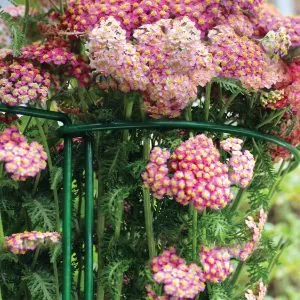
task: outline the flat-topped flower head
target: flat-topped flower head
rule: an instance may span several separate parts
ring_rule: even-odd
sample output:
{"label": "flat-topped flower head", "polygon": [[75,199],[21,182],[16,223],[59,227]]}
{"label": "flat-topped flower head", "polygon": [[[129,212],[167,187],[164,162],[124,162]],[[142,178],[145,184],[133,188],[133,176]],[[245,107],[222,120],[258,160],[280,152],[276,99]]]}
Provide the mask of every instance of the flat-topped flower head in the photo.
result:
{"label": "flat-topped flower head", "polygon": [[283,71],[280,64],[271,60],[271,58],[266,54],[261,45],[246,36],[239,36],[232,27],[224,25],[220,25],[211,30],[208,35],[211,43],[211,49],[214,59],[214,63],[220,73],[220,76],[224,77],[233,78],[241,81],[246,88],[253,89],[270,88],[275,84],[281,80]]}
{"label": "flat-topped flower head", "polygon": [[47,154],[44,150],[43,146],[36,142],[28,143],[25,137],[20,133],[16,127],[12,127],[4,130],[0,135],[0,161],[5,162],[5,168],[6,172],[10,173],[12,178],[17,181],[24,181],[30,177],[35,177],[40,171],[45,169],[46,167]]}
{"label": "flat-topped flower head", "polygon": [[0,96],[1,102],[9,106],[24,105],[31,103],[37,102],[45,106],[48,94],[48,90],[51,84],[50,75],[49,73],[33,65],[33,63],[20,59],[13,59],[9,57],[5,60],[0,60]]}
{"label": "flat-topped flower head", "polygon": [[56,244],[60,241],[61,235],[57,232],[40,232],[36,231],[28,232],[26,231],[22,233],[13,234],[5,238],[5,247],[13,253],[16,254],[24,254],[30,251],[34,251],[38,246]]}
{"label": "flat-topped flower head", "polygon": [[171,250],[166,250],[159,256],[154,258],[151,262],[151,269],[153,274],[153,278],[157,283],[164,284],[164,291],[166,295],[173,297],[176,299],[193,299],[201,292],[205,289],[205,286],[203,274],[201,268],[195,264],[186,265],[185,260],[176,255],[176,249],[169,249]]}
{"label": "flat-topped flower head", "polygon": [[288,106],[288,100],[286,96],[286,93],[284,89],[280,90],[273,90],[266,92],[262,92],[261,95],[261,102],[263,106],[274,110],[280,109],[284,108]]}

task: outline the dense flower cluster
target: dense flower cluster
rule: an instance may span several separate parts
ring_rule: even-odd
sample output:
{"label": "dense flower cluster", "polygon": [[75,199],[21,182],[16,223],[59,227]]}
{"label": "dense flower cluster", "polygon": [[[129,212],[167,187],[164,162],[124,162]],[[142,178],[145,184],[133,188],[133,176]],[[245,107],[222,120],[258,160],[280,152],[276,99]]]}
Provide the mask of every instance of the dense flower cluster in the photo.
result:
{"label": "dense flower cluster", "polygon": [[202,247],[199,254],[201,263],[203,267],[203,269],[205,280],[214,283],[223,282],[234,270],[234,265],[230,262],[231,256],[229,249],[220,247],[210,249],[206,247]]}
{"label": "dense flower cluster", "polygon": [[12,253],[17,254],[24,254],[29,251],[33,251],[34,250],[39,246],[47,244],[56,244],[60,241],[61,235],[57,232],[39,232],[35,231],[29,232],[25,231],[24,233],[20,233],[14,234],[5,238],[5,245]]}
{"label": "dense flower cluster", "polygon": [[33,102],[37,102],[43,105],[46,103],[49,88],[51,84],[50,78],[50,74],[33,65],[33,63],[18,59],[12,59],[8,56],[5,60],[0,60],[0,96],[1,102],[10,106],[23,105]]}
{"label": "dense flower cluster", "polygon": [[111,76],[117,83],[118,88],[125,93],[134,90],[141,91],[144,98],[145,110],[153,117],[178,117],[180,113],[189,103],[197,98],[197,85],[205,86],[215,74],[208,48],[202,43],[199,32],[189,18],[185,17],[173,20],[169,19],[163,19],[152,24],[144,25],[134,31],[133,36],[137,44],[130,43],[126,39],[126,31],[121,28],[121,24],[112,17],[100,22],[100,26],[95,28],[91,33],[89,46],[91,65],[95,70],[106,77]]}
{"label": "dense flower cluster", "polygon": [[230,187],[232,185],[237,185],[243,188],[247,187],[251,182],[255,165],[255,161],[253,155],[248,151],[241,151],[243,141],[235,138],[230,138],[221,142],[221,147],[232,155],[227,164],[220,162],[220,154],[213,144],[212,140],[203,135],[198,135],[181,144],[170,156],[170,151],[155,147],[150,154],[150,161],[146,167],[146,171],[142,175],[145,185],[150,188],[155,198],[160,199],[167,195],[172,197],[179,203],[183,205],[193,204],[199,212],[206,208],[211,208],[217,210],[225,207],[233,196]]}
{"label": "dense flower cluster", "polygon": [[261,11],[259,12],[259,16],[256,21],[257,33],[263,35],[271,31],[276,31],[281,29],[279,28],[285,28],[286,31],[290,39],[293,46],[299,46],[300,42],[300,18],[297,16],[287,17],[282,15],[278,12],[270,9],[268,5],[265,5]]}
{"label": "dense flower cluster", "polygon": [[150,158],[150,162],[146,168],[146,171],[142,175],[146,186],[150,187],[156,198],[161,199],[166,195],[173,197],[178,202],[183,205],[193,204],[197,210],[201,211],[206,208],[220,209],[226,206],[233,196],[230,189],[231,183],[229,179],[228,169],[227,165],[221,162],[219,152],[214,146],[212,140],[203,135],[198,135],[181,144],[173,153],[170,157],[168,166],[167,161],[171,153],[156,146],[151,154]]}
{"label": "dense flower cluster", "polygon": [[123,1],[117,0],[111,1],[79,0],[70,1],[67,9],[61,21],[61,27],[65,30],[77,32],[85,32],[90,30],[96,26],[101,19],[111,16],[118,20],[129,35],[137,28],[145,24],[150,24],[162,19],[167,19],[171,17],[175,17],[188,16],[194,23],[204,34],[210,29],[217,24],[220,19],[226,22],[227,16],[236,15],[242,15],[245,11],[249,15],[256,16],[261,9],[264,0],[241,0],[235,1],[221,0],[193,0],[183,1],[155,0]]}
{"label": "dense flower cluster", "polygon": [[257,295],[251,290],[250,289],[246,291],[245,298],[248,300],[264,300],[267,293],[267,287],[263,282],[261,278],[258,283],[257,294]]}
{"label": "dense flower cluster", "polygon": [[70,45],[65,41],[61,38],[56,37],[50,39],[45,42],[37,42],[23,48],[20,58],[27,59],[32,61],[36,61],[42,64],[53,64],[57,66],[64,66],[63,72],[65,75],[69,75],[73,76],[79,80],[82,85],[87,85],[90,81],[90,75],[89,77],[90,70],[88,65],[83,58],[71,52]]}
{"label": "dense flower cluster", "polygon": [[283,108],[287,106],[288,105],[286,95],[285,90],[281,89],[283,90],[273,90],[266,92],[262,92],[261,95],[261,102],[264,107],[270,108],[274,110]]}
{"label": "dense flower cluster", "polygon": [[225,151],[231,154],[229,161],[229,165],[231,168],[229,178],[232,183],[241,187],[242,188],[246,188],[250,183],[253,177],[254,172],[255,162],[253,155],[247,150],[243,152],[241,150],[243,141],[239,139],[235,138],[229,138],[221,142],[221,148]]}
{"label": "dense flower cluster", "polygon": [[271,60],[260,45],[246,36],[239,36],[231,27],[224,25],[220,25],[211,30],[208,35],[211,43],[211,51],[214,58],[214,62],[219,68],[220,75],[224,77],[234,78],[239,80],[248,88],[258,89],[263,88],[271,88],[273,84],[277,83],[283,76],[283,70],[281,70],[281,65]]}
{"label": "dense flower cluster", "polygon": [[16,127],[12,127],[4,130],[0,135],[0,161],[5,162],[5,169],[8,173],[12,174],[12,179],[19,181],[25,181],[29,177],[34,177],[42,170],[46,168],[47,155],[44,150],[42,145],[36,142],[28,143],[25,136],[20,133]]}
{"label": "dense flower cluster", "polygon": [[171,296],[178,297],[174,299],[194,299],[199,293],[205,289],[204,279],[201,268],[194,264],[187,265],[185,260],[176,255],[176,249],[169,249],[171,250],[166,250],[159,256],[155,258],[151,261],[151,269],[153,273],[153,279],[158,283],[164,283],[164,288],[165,294]]}

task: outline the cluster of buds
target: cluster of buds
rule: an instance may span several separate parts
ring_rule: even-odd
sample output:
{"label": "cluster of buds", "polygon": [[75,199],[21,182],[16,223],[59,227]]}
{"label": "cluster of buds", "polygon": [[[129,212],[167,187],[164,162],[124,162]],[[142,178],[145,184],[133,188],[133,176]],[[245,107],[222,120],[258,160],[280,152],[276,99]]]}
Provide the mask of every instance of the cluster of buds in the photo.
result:
{"label": "cluster of buds", "polygon": [[164,288],[165,294],[174,297],[178,297],[174,299],[193,299],[201,292],[205,289],[204,279],[202,271],[200,267],[195,264],[186,265],[185,260],[176,255],[176,251],[173,247],[173,249],[166,250],[159,256],[154,258],[151,263],[151,269],[153,274],[153,278],[157,283],[164,284]]}
{"label": "cluster of buds", "polygon": [[16,127],[12,127],[4,130],[0,135],[0,161],[5,161],[5,169],[8,173],[12,174],[12,179],[19,181],[24,181],[30,177],[35,177],[40,171],[45,169],[46,165],[47,155],[43,148],[43,146],[36,142],[28,143],[25,136],[20,133]]}
{"label": "cluster of buds", "polygon": [[57,232],[39,232],[35,231],[29,232],[25,231],[24,233],[20,233],[14,234],[5,238],[5,245],[12,253],[17,254],[24,254],[28,252],[28,251],[32,251],[34,250],[39,246],[50,244],[56,244],[60,241],[61,235]]}
{"label": "cluster of buds", "polygon": [[221,142],[221,148],[225,151],[231,154],[229,161],[229,165],[231,169],[230,172],[229,177],[232,184],[237,185],[242,188],[246,188],[250,183],[253,177],[254,173],[255,161],[253,156],[247,149],[243,152],[241,151],[242,147],[241,146],[243,142],[242,140],[235,138],[230,138]]}
{"label": "cluster of buds", "polygon": [[248,300],[261,300],[265,299],[265,298],[267,291],[267,287],[263,282],[261,278],[258,283],[257,294],[256,296],[252,289],[251,291],[250,289],[246,291],[245,298]]}
{"label": "cluster of buds", "polygon": [[261,93],[261,97],[260,99],[263,106],[274,110],[281,109],[287,106],[288,105],[287,98],[285,94],[285,90],[283,89],[281,90],[277,90],[267,91],[269,92],[264,91]]}
{"label": "cluster of buds", "polygon": [[0,61],[0,98],[3,103],[10,106],[25,105],[31,102],[37,101],[43,105],[47,102],[48,90],[51,84],[50,74],[35,66],[30,62],[18,59],[13,59],[12,62],[9,56],[7,59]]}
{"label": "cluster of buds", "polygon": [[220,153],[213,144],[212,140],[204,135],[198,135],[184,142],[170,155],[170,151],[155,147],[150,156],[150,161],[142,175],[145,185],[153,191],[153,196],[158,199],[162,199],[166,195],[172,197],[179,203],[183,205],[193,204],[195,208],[199,211],[209,208],[216,210],[224,208],[228,203],[232,199],[233,195],[230,188],[232,184],[238,185],[243,188],[247,187],[252,179],[255,162],[252,154],[248,151],[241,152],[243,140],[231,138],[221,142],[221,147],[232,155],[227,164],[220,162]]}
{"label": "cluster of buds", "polygon": [[231,258],[231,254],[229,249],[227,248],[218,247],[210,249],[203,246],[201,249],[199,254],[201,263],[203,267],[203,269],[205,280],[210,282],[215,283],[223,282],[234,270],[234,265],[230,262]]}

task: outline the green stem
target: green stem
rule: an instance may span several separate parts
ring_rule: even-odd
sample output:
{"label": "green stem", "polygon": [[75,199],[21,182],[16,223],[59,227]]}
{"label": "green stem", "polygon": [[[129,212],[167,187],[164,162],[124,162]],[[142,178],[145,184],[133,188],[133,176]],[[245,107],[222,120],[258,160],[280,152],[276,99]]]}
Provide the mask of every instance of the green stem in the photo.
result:
{"label": "green stem", "polygon": [[4,248],[5,242],[5,238],[4,233],[2,220],[1,211],[0,212],[0,251]]}
{"label": "green stem", "polygon": [[24,35],[26,34],[27,20],[29,13],[30,6],[29,4],[29,0],[25,0],[25,9],[24,18],[23,31]]}
{"label": "green stem", "polygon": [[227,101],[224,105],[219,113],[218,118],[220,120],[222,119],[226,111],[227,111],[234,101],[239,94],[240,93],[236,93],[232,95]]}
{"label": "green stem", "polygon": [[245,189],[239,189],[238,193],[237,193],[236,197],[233,202],[230,208],[230,211],[234,212],[235,211],[236,211],[238,207],[240,202],[244,195],[246,191]]}
{"label": "green stem", "polygon": [[61,15],[64,13],[64,5],[63,0],[59,0],[59,3]]}
{"label": "green stem", "polygon": [[212,82],[211,82],[207,84],[206,89],[205,99],[204,110],[204,120],[207,121],[209,120],[209,115],[211,100],[211,94],[212,86]]}
{"label": "green stem", "polygon": [[[153,219],[151,207],[151,202],[150,193],[149,189],[144,186],[143,187],[143,197],[144,209],[145,221],[146,231],[148,243],[149,256],[150,258],[151,259],[156,256],[156,251],[154,235],[153,226]],[[144,159],[147,160],[149,159],[149,155],[151,146],[151,140],[148,138],[144,138]]]}
{"label": "green stem", "polygon": [[197,241],[198,233],[198,211],[197,211],[194,206],[192,209],[192,248],[193,260],[196,261],[197,259],[198,239]]}
{"label": "green stem", "polygon": [[[42,141],[45,150],[47,154],[48,160],[48,166],[51,173],[53,170],[53,164],[51,154],[47,140],[44,129],[43,128],[38,118],[36,118],[36,124],[38,128]],[[56,185],[53,189],[53,195],[55,208],[56,216],[55,214],[56,220],[56,229],[59,233],[60,229],[59,203],[58,192]],[[57,263],[55,260],[53,263],[54,268],[54,272],[56,293],[56,299],[59,300],[60,298],[59,285],[59,281],[57,269]],[[34,185],[34,193],[36,190],[37,186],[35,187]],[[38,184],[38,181],[36,181],[36,184]]]}
{"label": "green stem", "polygon": [[256,129],[258,129],[266,125],[271,123],[274,119],[281,118],[288,110],[288,108],[285,109],[280,111],[276,113],[270,115],[267,119],[257,126],[256,125]]}
{"label": "green stem", "polygon": [[[117,213],[115,225],[115,229],[114,236],[115,240],[119,240],[121,232],[121,228],[122,224],[124,209],[124,201],[125,199],[121,200],[123,201],[119,201],[117,209]],[[134,97],[130,94],[125,96],[124,110],[124,114],[125,120],[129,121],[131,119],[132,115],[134,102]],[[124,130],[123,135],[123,143],[127,143],[130,139],[130,135],[129,130]],[[122,145],[121,145],[116,154],[115,161],[119,156],[119,154],[121,150]],[[128,153],[124,153],[125,157],[126,155],[126,160],[128,159],[127,154]]]}
{"label": "green stem", "polygon": [[239,263],[233,275],[231,281],[230,279],[229,285],[231,288],[235,285],[242,271],[244,264],[244,262],[239,262]]}
{"label": "green stem", "polygon": [[123,286],[124,276],[122,275],[120,275],[118,279],[117,285],[116,290],[117,288],[116,295],[114,298],[114,300],[118,300],[122,299],[122,292]]}

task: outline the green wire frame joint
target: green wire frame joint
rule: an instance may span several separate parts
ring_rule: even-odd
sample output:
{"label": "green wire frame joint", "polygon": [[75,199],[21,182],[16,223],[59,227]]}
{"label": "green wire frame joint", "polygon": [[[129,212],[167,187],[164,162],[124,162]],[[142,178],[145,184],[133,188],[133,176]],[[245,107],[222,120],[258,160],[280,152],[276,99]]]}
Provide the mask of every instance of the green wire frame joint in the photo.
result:
{"label": "green wire frame joint", "polygon": [[283,140],[274,136],[243,128],[206,122],[197,122],[170,120],[164,120],[137,122],[128,122],[128,121],[104,123],[96,123],[80,125],[73,125],[67,115],[62,113],[32,108],[20,107],[10,107],[0,104],[0,111],[13,114],[17,114],[62,122],[64,124],[56,130],[58,135],[64,138],[64,195],[63,218],[63,289],[62,300],[72,300],[72,271],[71,266],[72,244],[72,137],[85,137],[85,158],[86,188],[85,203],[86,207],[85,216],[85,247],[86,251],[85,262],[85,283],[84,300],[91,300],[94,298],[93,285],[93,211],[94,204],[93,183],[93,148],[90,133],[107,130],[152,129],[184,129],[204,131],[228,133],[236,136],[243,136],[266,141],[285,148],[294,155],[294,161],[290,168],[291,171],[296,168],[300,163],[300,154],[299,150]]}

